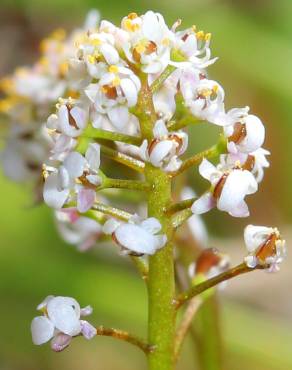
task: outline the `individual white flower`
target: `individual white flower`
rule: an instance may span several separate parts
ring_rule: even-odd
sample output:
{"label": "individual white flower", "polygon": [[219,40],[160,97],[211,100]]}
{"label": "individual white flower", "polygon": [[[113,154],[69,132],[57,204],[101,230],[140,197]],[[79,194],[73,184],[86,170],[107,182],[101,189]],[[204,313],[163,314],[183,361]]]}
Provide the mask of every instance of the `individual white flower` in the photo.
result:
{"label": "individual white flower", "polygon": [[178,170],[182,163],[178,156],[182,155],[186,151],[188,143],[188,135],[182,131],[178,132],[168,132],[168,131],[163,120],[158,120],[155,124],[153,130],[154,139],[150,143],[146,140],[144,140],[140,148],[140,155],[142,159],[151,162],[152,166],[163,168],[166,172]]}
{"label": "individual white flower", "polygon": [[157,219],[152,217],[142,220],[137,216],[135,214],[127,223],[118,221],[114,219],[108,220],[104,225],[103,230],[105,234],[111,234],[113,239],[122,249],[123,253],[135,255],[144,255],[142,254],[153,255],[161,248],[166,244],[167,238],[165,234],[158,234],[161,229],[161,224]]}
{"label": "individual white flower", "polygon": [[140,17],[135,13],[130,14],[122,20],[122,29],[128,32],[130,40],[123,45],[123,49],[128,60],[133,63],[141,64],[141,68],[144,73],[153,74],[161,73],[169,63],[171,46],[171,40],[173,37],[173,33],[168,28],[161,14],[149,11]]}
{"label": "individual white flower", "polygon": [[49,116],[47,123],[47,128],[63,134],[73,138],[80,136],[80,135],[87,125],[88,121],[88,109],[84,108],[84,103],[75,101],[70,98],[67,100],[60,99],[60,104],[57,105],[57,114],[53,114]]}
{"label": "individual white flower", "polygon": [[76,245],[79,251],[86,251],[96,244],[97,240],[100,238],[102,230],[101,224],[94,220],[88,217],[80,216],[76,208],[67,208],[60,211],[55,211],[55,217],[58,230],[61,236],[67,243],[71,244]]}
{"label": "individual white flower", "polygon": [[77,152],[71,152],[65,159],[58,169],[52,169],[50,174],[46,177],[45,181],[43,194],[46,204],[56,209],[60,209],[68,201],[69,197],[77,195],[77,208],[79,212],[85,212],[92,207],[95,201],[96,192],[95,190],[97,186],[101,184],[101,178],[99,174],[100,158],[100,146],[97,144],[90,144],[84,156]]}
{"label": "individual white flower", "polygon": [[248,153],[253,152],[260,148],[263,145],[265,137],[265,129],[263,124],[259,118],[253,115],[248,114],[249,108],[248,107],[241,109],[236,108],[231,110],[226,114],[227,118],[226,119],[228,123],[232,123],[224,127],[224,133],[228,140],[227,148],[230,153],[235,153],[239,152]]}
{"label": "individual white flower", "polygon": [[111,65],[101,78],[98,83],[89,85],[86,89],[85,92],[88,97],[94,104],[97,114],[101,115],[107,115],[109,119],[116,129],[120,131],[124,130],[130,118],[129,108],[130,108],[136,105],[141,84],[139,79],[131,70],[120,65]]}
{"label": "individual white flower", "polygon": [[64,350],[70,343],[72,338],[81,334],[88,340],[93,338],[96,334],[96,330],[89,322],[80,319],[81,316],[86,316],[92,314],[92,309],[90,306],[80,309],[80,305],[75,299],[68,297],[60,297],[49,296],[36,308],[44,314],[36,317],[32,320],[31,326],[32,340],[34,344],[39,345],[43,344],[51,340],[51,348],[57,352]]}
{"label": "individual white flower", "polygon": [[256,192],[258,188],[258,185],[252,173],[239,167],[236,167],[228,169],[222,168],[220,165],[216,167],[204,158],[199,167],[200,174],[211,183],[211,189],[205,193],[197,200],[193,203],[192,208],[193,213],[198,214],[204,213],[216,206],[219,210],[228,212],[231,216],[238,217],[247,217],[249,213],[248,207],[244,199],[246,195],[252,194]]}
{"label": "individual white flower", "polygon": [[248,225],[244,231],[244,238],[247,249],[249,253],[247,257],[245,257],[245,261],[248,267],[253,268],[259,265],[267,268],[269,272],[274,272],[279,270],[279,265],[283,260],[286,255],[285,240],[282,239],[279,232],[277,228],[261,226]]}
{"label": "individual white flower", "polygon": [[[202,78],[198,83],[190,84],[182,84],[180,86],[186,105],[194,116],[200,119],[209,121],[211,123],[221,126],[228,124],[221,119],[224,114],[224,91],[222,87],[215,81]],[[194,78],[198,78],[197,77],[194,73]]]}
{"label": "individual white flower", "polygon": [[266,156],[271,154],[267,149],[260,148],[255,151],[248,154],[246,153],[239,152],[235,154],[232,153],[220,155],[220,161],[223,166],[235,166],[238,162],[242,168],[249,171],[254,175],[257,182],[259,183],[262,181],[264,174],[264,168],[268,168],[270,165],[266,157]]}
{"label": "individual white flower", "polygon": [[206,248],[201,252],[196,261],[197,262],[190,264],[188,272],[190,277],[193,278],[197,275],[203,275],[209,279],[220,274],[228,269],[230,264],[230,259],[228,255],[221,253],[215,248]]}
{"label": "individual white flower", "polygon": [[[210,33],[205,33],[202,31],[197,31],[195,27],[193,27],[182,31],[176,32],[175,35],[174,48],[186,59],[183,61],[171,61],[170,64],[175,66],[179,68],[190,66],[200,69],[203,69],[214,63],[218,59],[216,58],[211,59],[210,43],[211,35]],[[173,28],[176,27],[176,23]]]}

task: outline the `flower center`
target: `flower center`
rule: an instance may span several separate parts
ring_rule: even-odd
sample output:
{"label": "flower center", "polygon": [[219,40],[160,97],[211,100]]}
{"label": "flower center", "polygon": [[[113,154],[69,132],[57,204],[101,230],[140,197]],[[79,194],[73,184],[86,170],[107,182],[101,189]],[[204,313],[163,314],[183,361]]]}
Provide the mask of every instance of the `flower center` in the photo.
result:
{"label": "flower center", "polygon": [[276,248],[277,235],[274,233],[272,233],[268,238],[261,246],[258,250],[256,254],[256,256],[259,260],[261,263],[265,263],[265,262],[267,258],[275,256],[277,251]]}
{"label": "flower center", "polygon": [[222,192],[224,186],[226,182],[227,178],[229,174],[228,173],[224,173],[217,183],[214,189],[213,194],[213,195],[215,199],[219,199],[220,196]]}
{"label": "flower center", "polygon": [[239,122],[237,122],[236,124],[235,122],[233,134],[230,136],[229,136],[228,140],[229,142],[233,142],[237,144],[239,144],[243,141],[247,134],[246,125]]}

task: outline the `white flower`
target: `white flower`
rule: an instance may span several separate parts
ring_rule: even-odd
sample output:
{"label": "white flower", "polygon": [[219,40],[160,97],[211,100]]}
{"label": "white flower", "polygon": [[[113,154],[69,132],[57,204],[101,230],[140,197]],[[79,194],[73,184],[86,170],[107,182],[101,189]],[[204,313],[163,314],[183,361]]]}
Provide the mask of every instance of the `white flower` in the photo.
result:
{"label": "white flower", "polygon": [[251,172],[255,177],[256,180],[259,184],[262,180],[264,175],[264,168],[266,168],[270,165],[266,157],[266,156],[271,154],[267,149],[260,148],[255,151],[248,154],[240,152],[234,154],[232,153],[220,155],[220,161],[223,166],[235,166],[238,162],[242,168],[247,170]]}
{"label": "white flower", "polygon": [[57,108],[57,114],[53,114],[49,116],[47,123],[47,129],[58,131],[56,132],[61,133],[73,138],[80,136],[80,135],[87,125],[88,121],[88,109],[84,109],[84,104],[77,102],[72,99],[65,100],[61,99],[61,104],[58,104]]}
{"label": "white flower", "polygon": [[60,211],[55,211],[55,216],[58,230],[63,239],[68,243],[76,245],[79,251],[86,251],[92,247],[96,243],[100,236],[102,231],[102,227],[100,223],[88,217],[80,216],[76,208],[67,208]]}
{"label": "white flower", "polygon": [[153,74],[161,73],[169,63],[171,46],[171,40],[173,37],[173,33],[168,28],[161,14],[150,11],[139,17],[134,13],[130,14],[122,20],[122,29],[128,32],[129,36],[129,41],[122,46],[127,59],[133,63],[141,64],[141,68],[144,73]]}
{"label": "white flower", "polygon": [[163,120],[158,120],[155,124],[153,131],[154,139],[148,144],[148,140],[144,140],[140,148],[140,155],[142,159],[151,162],[152,166],[163,168],[166,172],[178,170],[182,163],[178,156],[182,155],[186,151],[188,143],[188,135],[183,132],[168,132],[168,131]]}
{"label": "white flower", "polygon": [[79,212],[85,212],[93,206],[96,193],[95,188],[102,183],[99,175],[100,157],[100,146],[97,144],[90,144],[84,156],[77,152],[71,152],[65,159],[59,169],[52,169],[52,173],[49,174],[45,180],[43,195],[46,203],[51,207],[59,209],[66,203],[70,195],[70,193],[77,194],[77,208]]}
{"label": "white flower", "polygon": [[36,308],[44,313],[42,316],[38,316],[33,319],[31,325],[32,340],[34,344],[39,345],[43,344],[52,339],[51,346],[53,350],[58,352],[63,350],[70,344],[72,337],[82,334],[87,339],[93,338],[96,334],[96,329],[86,321],[80,319],[81,316],[86,316],[92,313],[92,309],[89,305],[83,309],[80,309],[80,305],[75,299],[68,297],[60,297],[49,296]]}
{"label": "white flower", "polygon": [[195,27],[193,27],[188,29],[181,31],[175,33],[175,40],[174,47],[179,53],[185,57],[185,61],[175,62],[171,61],[170,64],[175,66],[179,68],[187,66],[192,66],[196,68],[203,69],[214,63],[218,58],[211,59],[210,42],[211,36],[210,32],[205,34],[203,31],[196,31]]}
{"label": "white flower", "polygon": [[[224,114],[224,91],[222,87],[215,81],[209,80],[203,77],[198,83],[186,84],[181,84],[181,89],[186,105],[194,116],[200,119],[209,121],[211,123],[222,126],[228,124],[224,121],[222,121],[222,117]],[[194,74],[194,79],[196,79],[196,74]]]}
{"label": "white flower", "polygon": [[165,234],[158,234],[161,229],[161,225],[159,221],[153,217],[142,220],[137,216],[133,216],[127,223],[118,221],[114,219],[108,220],[104,225],[103,230],[105,234],[111,234],[114,240],[122,249],[122,251],[128,254],[141,255],[145,254],[150,255],[155,254],[158,250],[164,246],[167,241],[167,238]]}
{"label": "white flower", "polygon": [[260,148],[263,145],[265,137],[265,129],[263,124],[259,118],[253,115],[248,114],[249,107],[242,109],[234,109],[230,110],[227,114],[227,121],[232,123],[224,127],[224,131],[225,135],[228,139],[228,152],[236,154],[239,150],[239,152],[248,153],[253,152]]}
{"label": "white flower", "polygon": [[258,188],[258,185],[252,173],[239,167],[228,169],[224,169],[219,165],[217,168],[207,160],[205,158],[199,166],[199,173],[211,183],[211,189],[205,193],[197,200],[193,203],[192,208],[193,213],[198,214],[204,213],[216,206],[219,210],[228,212],[231,216],[238,217],[247,217],[249,214],[248,206],[244,200],[245,196],[256,192]]}
{"label": "white flower", "polygon": [[85,92],[88,97],[94,104],[97,114],[101,115],[107,115],[111,122],[118,131],[123,131],[125,128],[130,118],[129,108],[136,105],[141,84],[139,79],[131,70],[120,65],[113,65],[108,68],[107,73],[104,73],[98,83],[89,85],[86,89]]}
{"label": "white flower", "polygon": [[277,228],[268,227],[260,226],[248,225],[244,231],[244,238],[247,249],[249,253],[245,260],[248,267],[254,268],[258,265],[267,266],[269,272],[279,271],[279,265],[283,260],[286,254],[285,241],[281,237],[279,232]]}

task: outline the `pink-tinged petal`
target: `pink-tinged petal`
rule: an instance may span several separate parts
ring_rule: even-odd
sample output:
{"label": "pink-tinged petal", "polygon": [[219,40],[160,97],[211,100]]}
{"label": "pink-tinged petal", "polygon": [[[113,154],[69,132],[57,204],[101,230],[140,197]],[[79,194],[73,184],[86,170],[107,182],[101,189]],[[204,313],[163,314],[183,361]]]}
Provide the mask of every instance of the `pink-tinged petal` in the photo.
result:
{"label": "pink-tinged petal", "polygon": [[35,345],[40,345],[45,343],[50,340],[53,336],[54,332],[54,325],[49,319],[44,316],[38,316],[33,319],[31,324],[31,328],[32,340]]}
{"label": "pink-tinged petal", "polygon": [[213,208],[215,207],[216,203],[214,198],[211,192],[205,192],[200,198],[194,202],[191,208],[192,212],[195,214],[202,214],[207,212]]}
{"label": "pink-tinged petal", "polygon": [[248,207],[245,201],[242,201],[234,207],[228,212],[231,216],[236,217],[238,217],[242,218],[247,217],[250,215]]}
{"label": "pink-tinged petal", "polygon": [[199,173],[200,173],[202,177],[210,181],[212,174],[217,171],[215,166],[210,162],[206,159],[204,158],[199,166]]}
{"label": "pink-tinged petal", "polygon": [[253,115],[248,115],[245,119],[244,121],[246,126],[246,131],[247,133],[245,139],[239,145],[242,151],[246,152],[248,153],[256,150],[262,146],[264,142],[265,138],[265,128],[263,124],[259,118]]}
{"label": "pink-tinged petal", "polygon": [[85,339],[86,338],[88,340],[92,339],[95,335],[96,337],[97,332],[96,328],[86,321],[84,320],[80,320],[81,326],[81,332]]}
{"label": "pink-tinged petal", "polygon": [[77,208],[79,212],[83,213],[89,210],[93,205],[95,201],[96,193],[93,189],[83,188],[78,191],[77,200]]}
{"label": "pink-tinged petal", "polygon": [[120,84],[126,99],[129,107],[133,107],[137,102],[138,94],[137,89],[135,85],[130,79],[125,78],[123,79],[122,79]]}
{"label": "pink-tinged petal", "polygon": [[127,107],[123,106],[117,106],[108,110],[108,116],[110,120],[117,130],[123,130],[128,122],[129,120],[129,112]]}
{"label": "pink-tinged petal", "polygon": [[104,233],[108,235],[113,233],[121,224],[122,223],[118,221],[112,218],[112,219],[107,220],[103,226],[103,228],[102,229]]}
{"label": "pink-tinged petal", "polygon": [[65,214],[68,217],[68,221],[71,223],[73,223],[77,221],[80,217],[76,208],[72,207],[68,208],[64,208],[61,212]]}
{"label": "pink-tinged petal", "polygon": [[69,189],[65,189],[61,191],[58,190],[59,184],[59,178],[57,173],[51,173],[47,178],[44,185],[43,194],[44,200],[47,205],[53,208],[58,209],[62,208],[62,207],[66,201],[69,195]]}
{"label": "pink-tinged petal", "polygon": [[84,316],[82,317],[86,316],[91,315],[93,311],[92,307],[89,305],[81,309],[80,314],[80,316]]}
{"label": "pink-tinged petal", "polygon": [[51,349],[56,352],[60,352],[67,348],[71,342],[72,338],[71,336],[63,333],[59,333],[52,339],[51,344]]}
{"label": "pink-tinged petal", "polygon": [[228,142],[227,145],[227,149],[229,153],[236,155],[238,152],[238,151],[237,147],[235,143],[231,141],[232,142]]}

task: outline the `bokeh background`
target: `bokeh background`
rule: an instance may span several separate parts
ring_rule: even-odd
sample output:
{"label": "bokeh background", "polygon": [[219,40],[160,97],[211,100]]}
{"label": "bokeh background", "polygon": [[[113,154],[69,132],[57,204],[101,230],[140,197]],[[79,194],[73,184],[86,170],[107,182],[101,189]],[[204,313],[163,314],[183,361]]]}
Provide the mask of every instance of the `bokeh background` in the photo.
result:
{"label": "bokeh background", "polygon": [[[254,113],[260,116],[266,125],[267,135],[265,147],[271,151],[271,168],[267,170],[259,192],[249,200],[252,217],[248,220],[236,220],[215,211],[204,217],[211,235],[210,244],[230,254],[234,263],[239,262],[245,252],[242,237],[242,229],[247,223],[279,225],[289,244],[291,232],[292,205],[291,198],[292,174],[292,0],[182,0],[178,1],[160,0],[99,0],[52,0],[45,2],[34,0],[0,0],[0,76],[13,72],[14,67],[31,63],[37,58],[39,41],[58,26],[69,30],[81,25],[88,10],[98,8],[104,18],[117,22],[125,15],[133,11],[140,13],[150,9],[164,13],[169,24],[182,17],[185,27],[195,24],[200,28],[212,33],[212,54],[220,57],[219,61],[209,69],[210,76],[225,86],[227,107],[249,105]],[[92,304],[94,309],[91,322],[135,331],[142,335],[146,333],[146,290],[127,260],[99,248],[88,254],[81,254],[61,241],[55,229],[51,211],[44,206],[31,207],[31,189],[10,182],[2,176],[0,180],[1,191],[0,200],[0,370],[49,370],[53,369],[72,370],[123,370],[146,369],[144,358],[135,348],[108,338],[97,338],[89,343],[81,339],[74,340],[69,350],[59,354],[52,353],[48,346],[34,347],[31,342],[29,326],[35,312],[35,306],[48,294],[75,296],[83,305]],[[292,259],[288,257],[280,274],[272,275],[257,272],[233,281],[220,296],[220,323],[224,353],[224,370],[288,370],[292,368],[292,275],[290,266]],[[191,151],[198,151],[213,143],[217,134],[216,128],[202,126],[194,128],[191,135]],[[198,354],[190,340],[185,346],[183,358],[179,366],[181,370],[196,369]],[[191,180],[199,192],[201,185],[200,179],[194,175]]]}

